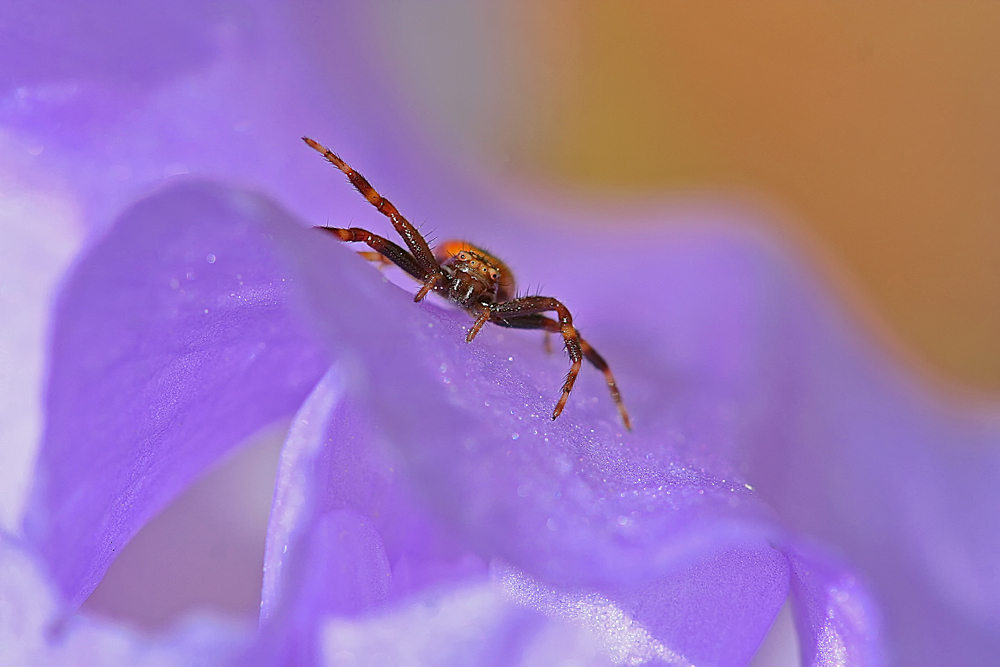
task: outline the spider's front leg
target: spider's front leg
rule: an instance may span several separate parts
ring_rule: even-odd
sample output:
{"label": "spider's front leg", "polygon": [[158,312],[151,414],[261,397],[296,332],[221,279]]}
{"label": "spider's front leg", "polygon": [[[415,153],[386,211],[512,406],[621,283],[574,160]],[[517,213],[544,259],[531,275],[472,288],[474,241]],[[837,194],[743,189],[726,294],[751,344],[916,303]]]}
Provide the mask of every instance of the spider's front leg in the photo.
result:
{"label": "spider's front leg", "polygon": [[402,269],[417,280],[423,281],[427,278],[427,273],[406,250],[391,241],[364,229],[354,227],[350,228],[319,227],[315,228],[329,233],[344,242],[356,242],[365,243],[377,253]]}
{"label": "spider's front leg", "polygon": [[321,144],[307,137],[302,137],[306,144],[315,150],[344,174],[361,195],[381,213],[388,218],[396,231],[408,246],[413,262],[425,272],[418,280],[424,280],[427,275],[441,268],[426,241],[416,228],[399,212],[391,202],[383,197],[369,182],[364,176],[352,168],[335,153]]}
{"label": "spider's front leg", "polygon": [[359,242],[367,244],[377,255],[394,264],[416,279],[424,284],[415,297],[414,301],[419,301],[445,277],[439,267],[427,270],[420,266],[413,256],[400,246],[380,236],[361,228],[350,228],[316,227],[335,236],[343,242]]}

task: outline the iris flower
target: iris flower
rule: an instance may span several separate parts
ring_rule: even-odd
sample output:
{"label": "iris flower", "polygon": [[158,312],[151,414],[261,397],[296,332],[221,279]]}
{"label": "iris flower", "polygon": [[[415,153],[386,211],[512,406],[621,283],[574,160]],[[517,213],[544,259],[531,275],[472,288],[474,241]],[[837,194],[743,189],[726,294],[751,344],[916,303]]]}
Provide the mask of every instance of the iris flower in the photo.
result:
{"label": "iris flower", "polygon": [[[464,173],[420,139],[378,62],[373,15],[365,5],[336,6],[110,3],[83,11],[71,3],[10,2],[0,36],[0,127],[9,200],[82,218],[90,236],[51,304],[43,416],[5,406],[6,431],[28,440],[35,420],[44,419],[30,495],[5,494],[7,522],[0,540],[0,657],[5,664],[747,665],[787,601],[804,665],[984,664],[1000,655],[997,409],[948,404],[873,343],[803,261],[749,212],[698,201],[594,212],[527,201]],[[194,480],[262,428],[288,418],[268,533],[258,631],[204,617],[156,638],[75,613],[132,536]],[[439,235],[482,242],[571,307],[583,334],[610,360],[635,423],[625,432],[599,374],[586,367],[562,417],[549,419],[568,362],[544,351],[537,334],[489,328],[467,345],[468,314],[432,300],[419,303],[345,246],[309,228],[326,221],[386,229],[385,222],[297,138],[305,132],[334,145],[412,218],[432,220]],[[45,289],[72,244],[62,235],[32,246],[37,224],[8,206],[4,223],[22,242],[4,248],[11,294]],[[32,359],[9,357],[12,380],[33,379]],[[20,314],[40,321],[45,311],[24,301]],[[8,466],[4,487],[26,485]],[[4,336],[23,343],[26,335],[8,324]]]}

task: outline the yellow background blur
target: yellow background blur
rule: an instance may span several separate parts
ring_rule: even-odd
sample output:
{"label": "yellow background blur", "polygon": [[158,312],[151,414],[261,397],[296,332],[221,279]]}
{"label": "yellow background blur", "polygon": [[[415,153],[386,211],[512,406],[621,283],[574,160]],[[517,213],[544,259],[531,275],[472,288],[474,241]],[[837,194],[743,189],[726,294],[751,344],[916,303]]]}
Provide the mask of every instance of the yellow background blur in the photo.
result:
{"label": "yellow background blur", "polygon": [[[470,12],[454,6],[387,11],[387,50],[393,53],[423,111],[448,117],[443,131],[475,145],[515,180],[537,179],[610,195],[707,187],[757,193],[776,203],[815,243],[861,301],[923,365],[968,387],[1000,392],[1000,2],[696,2],[658,1],[634,2],[543,0],[514,2]],[[447,85],[462,77],[460,58],[479,53],[479,74],[466,73],[470,88],[478,87],[478,109],[467,90],[447,93]]]}

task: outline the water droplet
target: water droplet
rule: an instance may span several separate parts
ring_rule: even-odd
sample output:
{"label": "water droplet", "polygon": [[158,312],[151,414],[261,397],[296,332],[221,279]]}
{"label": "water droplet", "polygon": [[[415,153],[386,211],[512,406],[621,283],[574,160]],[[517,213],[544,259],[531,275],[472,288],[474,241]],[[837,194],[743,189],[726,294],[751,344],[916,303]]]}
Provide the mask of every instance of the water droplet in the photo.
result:
{"label": "water droplet", "polygon": [[520,438],[519,433],[515,432],[511,434],[511,439],[516,441],[517,440]]}
{"label": "water droplet", "polygon": [[447,365],[446,363],[442,363],[439,367],[439,372],[443,373],[447,372]]}
{"label": "water droplet", "polygon": [[553,531],[557,530],[557,526],[556,522],[553,518],[549,518],[546,523],[548,529]]}
{"label": "water droplet", "polygon": [[617,521],[621,526],[625,526],[628,522],[628,518],[624,516],[618,516]]}
{"label": "water droplet", "polygon": [[210,264],[211,264],[215,263],[216,259],[216,255],[209,253],[206,257],[206,261]]}

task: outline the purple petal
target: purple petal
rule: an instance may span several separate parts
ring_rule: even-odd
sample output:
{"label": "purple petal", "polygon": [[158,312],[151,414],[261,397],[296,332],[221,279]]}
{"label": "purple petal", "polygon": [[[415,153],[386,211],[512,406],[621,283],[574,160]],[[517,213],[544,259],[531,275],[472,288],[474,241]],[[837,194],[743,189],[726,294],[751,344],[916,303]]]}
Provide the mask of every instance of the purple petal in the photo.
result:
{"label": "purple petal", "polygon": [[776,616],[788,593],[789,571],[788,562],[781,553],[762,542],[717,551],[689,567],[677,570],[664,579],[627,591],[619,597],[623,609],[662,643],[675,648],[694,664],[729,666],[746,665],[753,656]]}
{"label": "purple petal", "polygon": [[[339,200],[335,215],[348,219],[366,205],[303,157],[309,171],[293,168],[299,131],[334,126],[338,149],[393,156],[391,164],[359,165],[373,180],[406,194],[396,202],[409,214],[489,244],[512,263],[526,283],[540,282],[571,306],[584,333],[611,362],[637,422],[635,434],[620,433],[604,386],[588,368],[560,422],[545,422],[566,365],[563,357],[542,355],[532,334],[486,331],[469,350],[460,341],[468,319],[430,305],[418,307],[361,273],[324,266],[315,250],[277,239],[292,256],[274,262],[274,274],[308,276],[307,311],[318,318],[325,343],[345,364],[352,405],[379,427],[373,440],[388,444],[408,486],[392,503],[411,494],[451,544],[506,558],[542,581],[615,588],[658,578],[728,549],[767,537],[793,556],[762,498],[791,527],[836,545],[869,576],[886,611],[886,627],[899,660],[913,664],[980,663],[1000,653],[996,600],[1000,584],[996,481],[1000,474],[995,417],[951,413],[869,346],[803,269],[772,249],[725,231],[657,232],[631,226],[618,210],[598,222],[614,221],[626,248],[611,248],[606,234],[525,231],[540,220],[579,225],[573,216],[504,211],[460,186],[426,187],[439,167],[420,169],[406,147],[394,149],[396,121],[369,57],[357,7],[338,3],[338,35],[306,38],[312,48],[323,49],[321,39],[357,56],[334,74],[336,99],[367,99],[353,116],[337,106],[326,122],[320,71],[298,67],[296,46],[269,37],[251,58],[202,31],[202,19],[219,15],[190,5],[153,15],[161,33],[147,38],[132,14],[115,7],[99,16],[103,40],[72,30],[76,13],[35,13],[36,4],[14,4],[14,16],[38,22],[36,36],[26,42],[0,39],[7,74],[30,84],[77,72],[101,79],[25,87],[23,96],[4,97],[4,124],[37,133],[74,165],[59,169],[85,193],[90,212],[113,210],[177,165],[267,187],[320,222],[319,186]],[[214,422],[187,441],[155,440],[155,424],[142,424],[150,449],[128,454],[124,429],[140,421],[126,409],[122,423],[99,429],[108,408],[147,398],[134,392],[176,362],[163,358],[160,370],[152,364],[103,392],[104,376],[82,355],[88,340],[58,338],[51,396],[75,395],[83,408],[55,410],[43,458],[51,486],[36,496],[33,531],[72,597],[88,589],[112,553],[97,535],[127,537],[140,522],[251,427],[223,409],[245,389],[242,382],[210,386],[171,381],[182,393],[151,396],[161,419],[184,414]],[[156,325],[157,289],[136,272],[131,285],[93,274],[89,284],[102,289],[61,307],[72,315],[91,305],[97,314],[85,323],[106,362],[120,352],[110,328],[121,325],[128,307],[145,324]],[[435,579],[433,551],[418,558],[400,555],[395,579],[416,590]],[[346,485],[335,500],[364,516],[386,498]],[[135,474],[136,507],[116,507],[116,464]],[[714,213],[663,210],[646,223],[682,218],[711,223],[725,217]],[[416,540],[397,536],[385,525],[385,553],[406,555]],[[131,303],[108,318],[122,288],[135,288]],[[123,241],[109,271],[130,265],[131,251]],[[296,407],[290,392],[268,406],[286,415]],[[101,442],[78,448],[67,443],[100,430]],[[223,55],[208,71],[193,72],[216,48]],[[178,332],[205,342],[218,334],[191,329]],[[119,166],[133,174],[132,189],[121,186]],[[293,325],[271,342],[293,344]],[[365,138],[350,121],[382,131]],[[164,58],[157,50],[165,44],[185,46]],[[162,259],[145,247],[154,275]],[[243,339],[231,342],[235,357],[248,348]],[[200,297],[214,303],[232,292],[222,291]],[[139,80],[138,94],[121,86]],[[173,352],[167,340],[155,353]],[[303,180],[317,185],[304,196]]]}
{"label": "purple petal", "polygon": [[[80,275],[95,271],[97,294],[141,294],[118,278],[148,264],[140,287],[155,298],[108,299],[90,336],[56,336],[56,350],[81,341],[101,342],[105,358],[121,353],[123,326],[108,326],[125,313],[153,333],[186,333],[169,325],[178,317],[189,330],[181,343],[167,336],[164,345],[184,351],[184,341],[202,335],[203,306],[225,306],[238,263],[251,276],[248,288],[279,285],[286,270],[295,302],[312,316],[344,365],[348,395],[363,409],[357,434],[342,420],[328,447],[307,450],[332,457],[317,469],[328,472],[306,517],[314,529],[353,518],[357,536],[375,535],[367,525],[380,525],[386,537],[366,537],[371,549],[338,551],[329,530],[303,530],[297,557],[307,564],[329,550],[332,564],[301,567],[306,584],[370,567],[382,548],[391,567],[400,564],[423,581],[440,545],[466,545],[484,558],[502,558],[547,584],[602,591],[645,621],[653,635],[683,650],[727,663],[741,661],[755,649],[787,591],[787,569],[781,556],[747,557],[747,541],[778,535],[769,513],[742,484],[727,461],[731,431],[717,417],[726,382],[689,383],[664,416],[656,407],[669,401],[640,400],[634,409],[637,425],[666,420],[663,431],[687,437],[622,432],[601,381],[582,382],[565,416],[553,424],[546,416],[566,361],[545,356],[534,342],[492,331],[471,347],[462,340],[466,316],[429,304],[419,306],[334,242],[298,228],[279,213],[251,199],[201,186],[172,190],[140,206],[117,227],[106,245],[130,248],[130,256],[101,257],[103,245],[81,266]],[[166,499],[237,437],[222,440],[235,415],[213,404],[200,418],[223,424],[199,450],[182,449],[192,432],[152,433],[148,446],[169,464],[142,469],[142,460],[132,463],[150,482],[124,519],[134,521]],[[712,564],[728,553],[748,567],[737,570],[728,589],[717,575],[666,585],[660,596],[629,596],[626,591],[669,577],[684,568],[718,574]],[[236,307],[230,314],[234,321],[276,337],[270,347],[313,346],[271,297],[269,317],[282,326],[264,326]],[[75,516],[79,530],[41,544],[50,554],[78,552],[74,565],[106,566],[109,551],[54,548],[89,534],[105,518],[91,506],[94,518]],[[350,452],[371,456],[379,441],[391,446],[381,454],[398,467],[399,488],[383,489],[376,475],[355,475]],[[194,267],[228,269],[227,278],[178,303],[169,279]],[[63,367],[82,375],[97,367],[107,385],[107,365],[84,365],[96,352],[71,348]],[[675,623],[687,607],[715,612],[704,634]],[[322,597],[305,606],[307,619],[356,604]],[[292,383],[296,403],[318,374],[319,361],[306,354],[308,372]],[[175,395],[194,397],[184,407],[198,417],[200,383],[192,382]],[[44,462],[55,470],[70,457],[53,455],[60,440],[49,435]],[[68,480],[37,515],[46,518],[57,501],[76,490]],[[697,266],[701,245],[678,249],[680,264]],[[71,412],[86,429],[78,414],[99,414],[81,390],[69,396],[87,408]],[[728,647],[713,640],[721,627],[739,627]],[[273,251],[256,244],[262,230],[277,244]],[[363,440],[351,450],[337,441],[351,434]],[[132,442],[123,437],[119,446],[127,466]],[[58,433],[60,404],[52,402],[53,432]],[[716,344],[742,336],[730,326]],[[90,502],[99,509],[110,503],[106,492]],[[273,364],[261,375],[272,381],[281,374]],[[295,355],[281,362],[285,374],[295,367]],[[213,393],[239,399],[235,386]],[[738,266],[739,253],[729,253],[726,265]],[[52,395],[59,398],[59,374],[54,375]],[[744,600],[730,591],[757,591]],[[84,474],[98,480],[104,467]],[[142,397],[156,404],[160,391]],[[240,361],[235,345],[227,361]],[[77,458],[69,469],[87,470]],[[411,508],[427,507],[424,520]],[[315,590],[298,583],[287,590]],[[107,278],[94,267],[111,267]],[[261,420],[262,400],[252,415]],[[181,241],[164,238],[167,228]],[[656,350],[639,351],[655,360]]]}
{"label": "purple petal", "polygon": [[367,519],[349,510],[339,510],[319,515],[309,522],[296,542],[282,573],[281,592],[288,600],[273,613],[262,639],[251,653],[251,664],[283,664],[308,665],[316,663],[319,649],[317,637],[320,622],[329,615],[356,616],[379,609],[388,597],[391,583],[389,566],[380,537]]}
{"label": "purple petal", "polygon": [[[122,1],[83,9],[66,0],[13,0],[5,5],[6,20],[0,28],[0,124],[21,143],[12,148],[36,170],[56,175],[71,186],[89,228],[104,230],[122,210],[160,184],[185,173],[267,191],[304,218],[320,222],[330,215],[332,201],[339,215],[372,214],[367,203],[346,187],[331,187],[333,172],[299,141],[304,132],[327,141],[362,165],[382,164],[382,175],[418,191],[432,181],[439,192],[455,170],[433,154],[416,154],[410,111],[397,105],[395,91],[378,83],[387,78],[377,41],[372,41],[368,3],[348,2],[310,6],[271,2],[243,3],[185,0],[162,7],[150,5],[137,9]],[[351,53],[351,58],[336,57],[333,65],[308,51],[318,46],[308,40],[335,42],[340,53]],[[327,21],[325,33],[312,32],[318,22]]]}
{"label": "purple petal", "polygon": [[826,557],[812,548],[791,548],[793,606],[802,649],[802,663],[805,667],[845,665],[864,667],[885,664],[879,639],[879,617],[873,601],[867,591],[852,574],[835,565]]}
{"label": "purple petal", "polygon": [[[601,382],[583,382],[575,393],[574,407],[555,423],[548,418],[566,364],[561,357],[546,358],[537,341],[491,329],[471,346],[464,342],[465,315],[430,304],[415,306],[393,287],[379,282],[376,273],[348,280],[347,264],[333,259],[340,250],[317,243],[296,253],[308,307],[333,349],[361,349],[367,364],[353,368],[360,403],[371,409],[379,436],[396,448],[434,513],[447,518],[481,553],[495,554],[552,582],[594,584],[644,580],[674,568],[678,561],[703,548],[741,542],[773,531],[770,512],[733,475],[725,460],[708,449],[715,435],[706,429],[706,442],[694,443],[702,455],[676,440],[664,442],[657,432],[624,433]],[[676,421],[708,422],[698,402],[677,408]],[[343,314],[354,312],[351,302],[367,296],[364,323]],[[636,421],[645,421],[654,404],[640,405]],[[351,282],[369,283],[352,290]]]}
{"label": "purple petal", "polygon": [[[1000,570],[994,557],[1000,547],[997,482],[1000,477],[1000,438],[995,405],[976,410],[936,394],[871,342],[811,274],[772,241],[743,232],[711,230],[643,231],[643,265],[636,267],[630,256],[600,251],[598,241],[578,233],[576,242],[558,246],[582,266],[601,266],[601,271],[581,272],[553,287],[570,304],[587,304],[586,335],[600,345],[601,336],[630,344],[625,358],[604,352],[617,372],[629,406],[647,399],[634,393],[652,375],[664,409],[655,428],[662,433],[678,432],[707,444],[715,455],[727,459],[792,528],[836,547],[871,584],[884,613],[892,658],[908,664],[981,663],[1000,653],[996,592],[1000,590]],[[679,427],[671,421],[700,404],[706,419]],[[626,299],[622,285],[644,285],[651,267],[655,267],[657,289],[642,289]],[[529,259],[542,263],[545,249],[555,247],[542,236]],[[629,378],[629,366],[645,370]]]}
{"label": "purple petal", "polygon": [[0,87],[75,78],[81,76],[145,87],[203,64],[213,53],[212,34],[208,27],[224,14],[222,3],[202,2],[185,3],[183,9],[175,5],[138,5],[125,1],[114,1],[92,6],[82,6],[67,2],[37,2],[11,2],[6,5],[4,25],[0,27],[0,61],[8,63],[0,77]]}
{"label": "purple petal", "polygon": [[293,412],[325,369],[325,358],[285,304],[286,278],[270,247],[269,211],[259,211],[260,202],[204,185],[166,192],[139,204],[124,215],[110,235],[94,247],[69,278],[57,308],[47,400],[48,422],[40,457],[37,482],[24,527],[71,605],[77,605],[94,588],[110,562],[141,525],[202,471],[259,428]]}
{"label": "purple petal", "polygon": [[[283,644],[286,657],[310,645],[305,628],[326,615],[341,615],[382,609],[390,586],[393,598],[401,602],[429,587],[481,580],[484,571],[451,526],[424,509],[422,495],[413,491],[393,453],[380,445],[364,412],[345,401],[341,374],[333,373],[322,382],[297,417],[283,454],[267,556],[263,617],[268,623],[270,637],[297,634],[299,643],[269,639],[269,655]],[[658,580],[636,582],[635,587],[554,591],[539,597],[537,584],[528,584],[516,573],[504,577],[507,598],[531,609],[573,620],[575,611],[599,597],[604,608],[634,620],[647,638],[640,648],[629,637],[633,629],[610,627],[604,631],[605,640],[631,656],[681,655],[697,664],[740,665],[752,656],[787,595],[789,574],[785,558],[763,543],[716,551],[703,544],[709,555]],[[308,567],[317,540],[329,539],[317,527],[334,517],[357,522],[362,515],[383,539],[370,537],[371,527],[342,528],[357,537],[359,546],[375,538],[380,555],[367,557],[368,567],[387,558],[384,578],[357,577],[357,569],[365,569],[366,555],[356,550],[346,552],[335,543],[326,543],[324,565]],[[604,534],[589,544],[597,552],[613,535]],[[410,636],[393,638],[397,647],[411,641]],[[355,591],[345,606],[342,595]],[[526,495],[520,503],[528,505],[534,500]],[[502,622],[497,632],[511,631]],[[374,582],[357,590],[363,581]]]}

